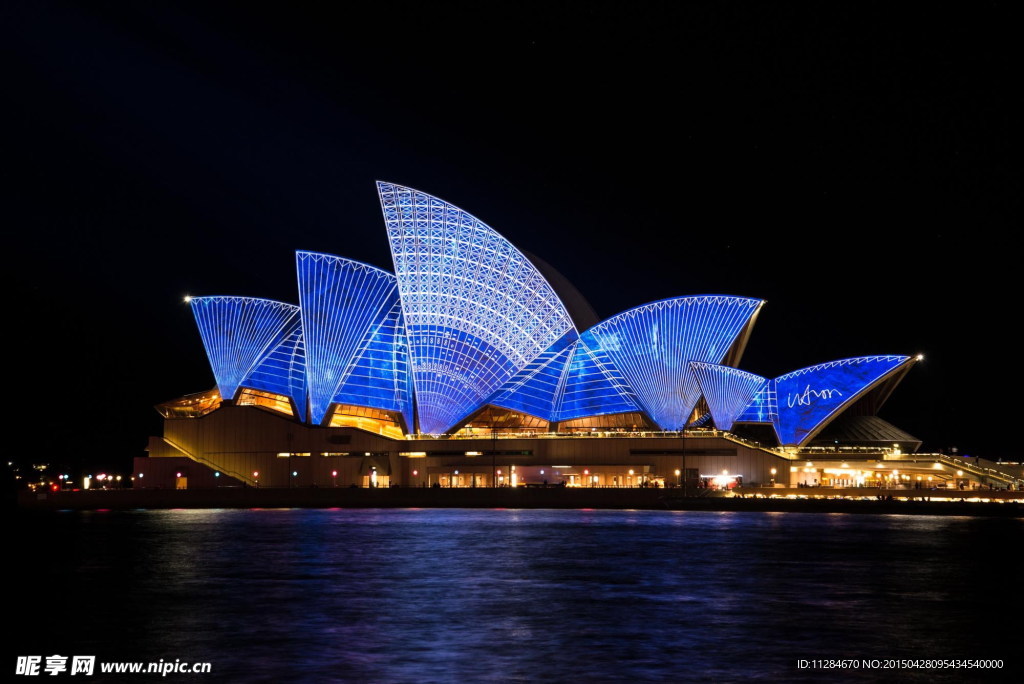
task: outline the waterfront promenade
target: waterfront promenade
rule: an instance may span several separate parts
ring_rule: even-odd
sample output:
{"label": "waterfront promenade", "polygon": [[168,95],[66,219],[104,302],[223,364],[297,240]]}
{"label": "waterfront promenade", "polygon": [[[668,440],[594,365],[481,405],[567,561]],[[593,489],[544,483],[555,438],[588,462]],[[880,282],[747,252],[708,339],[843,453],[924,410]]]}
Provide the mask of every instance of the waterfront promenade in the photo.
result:
{"label": "waterfront promenade", "polygon": [[965,492],[938,490],[854,488],[850,489],[807,488],[738,488],[732,492],[703,492],[703,496],[683,495],[682,489],[638,488],[400,488],[234,488],[172,490],[154,489],[125,489],[66,492],[20,492],[17,501],[18,509],[30,511],[163,509],[186,508],[456,508],[669,510],[855,512],[954,515],[992,515],[1024,517],[1024,492],[1001,490],[974,490]]}

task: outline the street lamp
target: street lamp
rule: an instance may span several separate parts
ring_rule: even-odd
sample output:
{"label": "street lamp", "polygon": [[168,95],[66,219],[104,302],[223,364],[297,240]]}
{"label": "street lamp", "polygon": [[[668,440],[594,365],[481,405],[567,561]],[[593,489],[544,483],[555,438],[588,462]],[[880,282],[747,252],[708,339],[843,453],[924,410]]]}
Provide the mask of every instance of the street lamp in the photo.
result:
{"label": "street lamp", "polygon": [[770,469],[771,479],[771,485],[774,486],[775,482],[775,477],[777,473],[777,469],[773,467],[773,468]]}

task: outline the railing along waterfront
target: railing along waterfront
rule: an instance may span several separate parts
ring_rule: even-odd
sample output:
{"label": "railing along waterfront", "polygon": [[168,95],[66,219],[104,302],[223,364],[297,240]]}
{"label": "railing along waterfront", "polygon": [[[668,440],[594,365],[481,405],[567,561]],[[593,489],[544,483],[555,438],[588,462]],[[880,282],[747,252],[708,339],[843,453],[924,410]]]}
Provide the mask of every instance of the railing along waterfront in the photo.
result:
{"label": "railing along waterfront", "polygon": [[711,429],[679,431],[634,430],[598,430],[571,432],[536,432],[532,431],[492,433],[482,428],[479,433],[437,434],[412,434],[405,436],[409,440],[433,440],[437,441],[456,440],[478,440],[482,439],[501,440],[524,439],[578,439],[582,438],[623,439],[653,438],[670,439],[692,438],[703,439],[724,439],[747,447],[764,451],[787,460],[799,460],[800,456],[776,447],[769,446],[747,439],[726,431]]}
{"label": "railing along waterfront", "polygon": [[934,461],[980,477],[990,478],[1008,485],[1015,484],[1024,484],[1024,479],[1016,475],[957,457],[939,453],[891,454],[886,455],[884,460],[888,462],[894,461],[907,462]]}

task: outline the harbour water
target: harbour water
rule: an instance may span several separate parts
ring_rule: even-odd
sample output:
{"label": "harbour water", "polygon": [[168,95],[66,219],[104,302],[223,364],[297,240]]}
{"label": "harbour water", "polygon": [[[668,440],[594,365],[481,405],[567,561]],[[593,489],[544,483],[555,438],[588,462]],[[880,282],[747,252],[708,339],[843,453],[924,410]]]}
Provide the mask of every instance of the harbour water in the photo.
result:
{"label": "harbour water", "polygon": [[[91,511],[25,514],[14,516],[13,591],[32,598],[32,608],[13,613],[12,656],[95,655],[98,662],[210,662],[210,674],[169,674],[163,681],[350,682],[1020,681],[1024,663],[1019,637],[1024,621],[1021,550],[1024,520],[999,518],[789,513],[567,510],[359,509]],[[1002,659],[1001,669],[871,668],[899,660]],[[798,667],[798,662],[852,659],[858,668]],[[103,675],[98,670],[88,681],[146,681],[145,675]],[[66,673],[46,680],[85,679]]]}

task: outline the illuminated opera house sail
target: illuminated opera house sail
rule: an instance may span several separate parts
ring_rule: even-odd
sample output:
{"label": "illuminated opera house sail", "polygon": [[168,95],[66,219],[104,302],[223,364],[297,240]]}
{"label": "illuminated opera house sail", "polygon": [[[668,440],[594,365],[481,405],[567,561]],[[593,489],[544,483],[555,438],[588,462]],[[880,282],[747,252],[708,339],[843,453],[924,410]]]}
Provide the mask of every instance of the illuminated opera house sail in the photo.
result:
{"label": "illuminated opera house sail", "polygon": [[[339,256],[309,251],[296,251],[297,291],[294,304],[242,296],[196,296],[189,300],[217,388],[160,405],[167,425],[179,419],[211,419],[225,408],[257,410],[293,427],[265,429],[288,435],[281,453],[306,454],[317,451],[294,444],[318,429],[358,429],[402,444],[425,439],[452,441],[484,435],[531,438],[592,435],[677,435],[701,430],[740,435],[755,429],[759,444],[781,451],[806,447],[845,412],[872,417],[917,358],[897,355],[857,357],[822,363],[770,379],[739,368],[748,338],[764,302],[757,298],[717,294],[680,296],[642,304],[599,322],[577,291],[547,264],[523,252],[486,223],[454,205],[422,191],[387,182],[376,183],[393,265],[391,272]],[[180,444],[193,438],[180,434],[176,449],[195,460],[212,459]],[[394,446],[395,453],[419,454],[410,447]],[[632,448],[632,454],[662,454],[656,450]]]}

